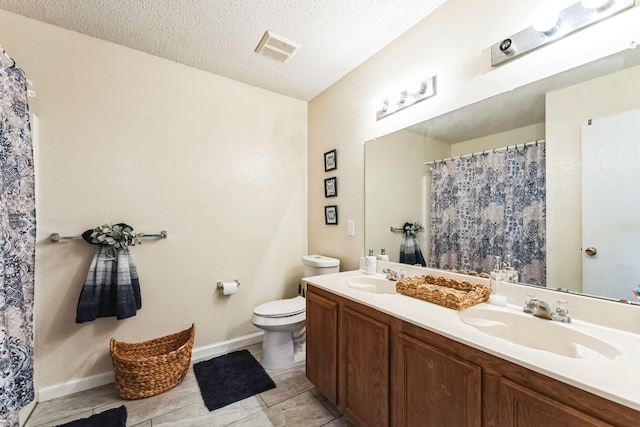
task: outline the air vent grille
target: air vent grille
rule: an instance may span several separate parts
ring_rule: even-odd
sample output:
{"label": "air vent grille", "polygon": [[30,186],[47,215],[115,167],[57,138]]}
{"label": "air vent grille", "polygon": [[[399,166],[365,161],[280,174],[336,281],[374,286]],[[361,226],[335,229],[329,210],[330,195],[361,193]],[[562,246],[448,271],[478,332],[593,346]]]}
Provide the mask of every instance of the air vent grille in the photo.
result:
{"label": "air vent grille", "polygon": [[300,45],[275,34],[269,31],[266,31],[258,45],[255,51],[260,54],[267,56],[280,62],[287,62],[292,55],[296,52]]}

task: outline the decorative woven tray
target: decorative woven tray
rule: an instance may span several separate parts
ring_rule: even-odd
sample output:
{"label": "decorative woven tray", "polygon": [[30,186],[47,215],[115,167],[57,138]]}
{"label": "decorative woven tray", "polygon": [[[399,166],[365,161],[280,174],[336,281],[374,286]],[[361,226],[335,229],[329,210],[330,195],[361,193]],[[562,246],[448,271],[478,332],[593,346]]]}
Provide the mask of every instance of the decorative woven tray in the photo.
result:
{"label": "decorative woven tray", "polygon": [[485,272],[481,272],[479,273],[475,271],[469,270],[459,270],[453,269],[448,271],[455,273],[467,275],[490,279],[490,275],[489,274]]}
{"label": "decorative woven tray", "polygon": [[425,276],[418,276],[406,278],[397,282],[396,287],[397,292],[409,296],[420,299],[453,309],[461,310],[488,300],[489,299],[490,289],[486,286],[482,284],[475,284],[465,281],[460,282],[454,279],[449,279],[442,277],[435,277],[431,275]]}

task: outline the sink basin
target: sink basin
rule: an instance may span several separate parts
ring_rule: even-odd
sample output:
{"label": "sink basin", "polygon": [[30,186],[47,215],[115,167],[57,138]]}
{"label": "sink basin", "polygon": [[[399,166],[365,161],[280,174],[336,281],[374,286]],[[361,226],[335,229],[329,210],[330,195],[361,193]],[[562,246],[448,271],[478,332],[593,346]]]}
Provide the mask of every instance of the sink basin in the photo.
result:
{"label": "sink basin", "polygon": [[482,306],[474,306],[459,312],[458,315],[462,322],[473,327],[482,332],[518,345],[534,349],[546,351],[562,356],[576,358],[602,357],[613,360],[622,353],[615,347],[595,337],[572,328],[568,325],[549,320],[541,319],[526,313]]}
{"label": "sink basin", "polygon": [[373,276],[369,277],[363,276],[352,277],[343,279],[348,287],[360,291],[379,294],[396,294],[396,282],[379,277]]}

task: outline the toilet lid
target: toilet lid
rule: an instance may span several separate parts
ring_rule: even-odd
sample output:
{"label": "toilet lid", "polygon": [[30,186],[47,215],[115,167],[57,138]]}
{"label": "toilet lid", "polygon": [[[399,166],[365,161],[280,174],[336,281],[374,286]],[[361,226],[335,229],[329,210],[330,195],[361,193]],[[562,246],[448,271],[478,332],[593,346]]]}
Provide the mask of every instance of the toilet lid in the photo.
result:
{"label": "toilet lid", "polygon": [[293,298],[277,300],[265,303],[260,305],[255,308],[254,313],[260,316],[269,317],[281,317],[290,316],[304,312],[306,308],[305,298],[298,296]]}

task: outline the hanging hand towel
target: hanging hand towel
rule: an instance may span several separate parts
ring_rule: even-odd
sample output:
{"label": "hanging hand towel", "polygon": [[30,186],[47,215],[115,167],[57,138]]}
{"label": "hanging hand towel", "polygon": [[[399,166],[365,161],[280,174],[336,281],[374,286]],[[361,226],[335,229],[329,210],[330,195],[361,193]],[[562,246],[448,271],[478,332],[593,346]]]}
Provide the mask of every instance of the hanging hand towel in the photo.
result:
{"label": "hanging hand towel", "polygon": [[426,267],[426,263],[420,248],[415,239],[415,225],[409,223],[405,223],[404,227],[404,233],[401,242],[399,263],[414,265],[418,264],[422,266]]}
{"label": "hanging hand towel", "polygon": [[123,319],[134,316],[141,307],[141,295],[137,270],[130,256],[129,248],[116,248],[105,245],[101,245],[93,259],[78,302],[76,323],[82,323],[94,320],[98,317],[107,317],[114,316],[118,319]]}

